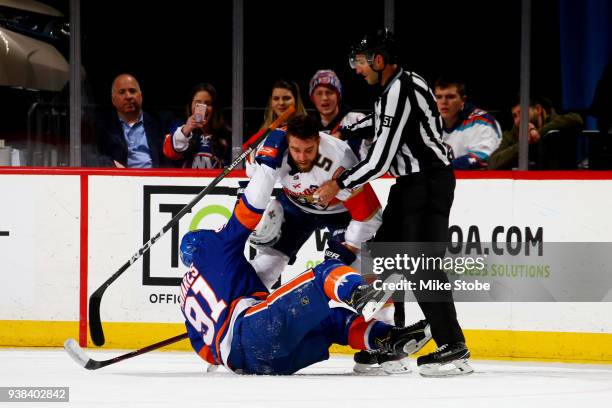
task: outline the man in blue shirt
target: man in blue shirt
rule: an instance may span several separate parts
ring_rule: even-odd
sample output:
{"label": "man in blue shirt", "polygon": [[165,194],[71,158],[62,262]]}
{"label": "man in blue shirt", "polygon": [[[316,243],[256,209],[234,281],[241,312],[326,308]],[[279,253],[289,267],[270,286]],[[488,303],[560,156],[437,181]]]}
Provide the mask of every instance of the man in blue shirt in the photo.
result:
{"label": "man in blue shirt", "polygon": [[108,120],[102,121],[97,127],[97,132],[98,145],[101,156],[100,165],[107,166],[137,168],[163,167],[165,163],[161,154],[163,139],[163,130],[157,120],[142,110],[142,94],[139,83],[131,74],[120,74],[114,80],[112,86],[112,103],[116,111]]}

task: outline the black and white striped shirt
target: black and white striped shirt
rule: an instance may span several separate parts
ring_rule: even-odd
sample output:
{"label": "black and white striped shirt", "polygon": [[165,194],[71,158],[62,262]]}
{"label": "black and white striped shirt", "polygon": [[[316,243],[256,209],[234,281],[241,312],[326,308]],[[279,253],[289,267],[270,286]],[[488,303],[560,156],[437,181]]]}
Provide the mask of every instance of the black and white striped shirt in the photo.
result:
{"label": "black and white striped shirt", "polygon": [[442,141],[442,124],[434,95],[424,79],[415,73],[407,72],[400,68],[394,74],[375,104],[374,118],[375,142],[365,159],[344,173],[336,180],[341,188],[353,188],[380,177],[387,172],[396,177],[419,172],[430,168],[450,166],[450,154],[447,147]]}

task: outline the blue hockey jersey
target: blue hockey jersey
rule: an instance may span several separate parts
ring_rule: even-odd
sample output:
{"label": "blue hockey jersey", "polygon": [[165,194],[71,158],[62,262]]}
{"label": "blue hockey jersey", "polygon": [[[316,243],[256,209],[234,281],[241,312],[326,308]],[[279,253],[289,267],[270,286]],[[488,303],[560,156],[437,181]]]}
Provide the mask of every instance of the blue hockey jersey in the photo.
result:
{"label": "blue hockey jersey", "polygon": [[249,308],[264,299],[269,293],[244,255],[245,242],[261,218],[266,204],[270,197],[276,175],[263,165],[261,171],[251,182],[238,202],[230,219],[224,228],[217,232],[209,230],[192,231],[184,236],[182,240],[189,240],[195,243],[190,269],[185,275],[181,284],[181,309],[184,315],[190,340],[195,351],[209,363],[226,365],[231,348],[232,332],[235,320]]}

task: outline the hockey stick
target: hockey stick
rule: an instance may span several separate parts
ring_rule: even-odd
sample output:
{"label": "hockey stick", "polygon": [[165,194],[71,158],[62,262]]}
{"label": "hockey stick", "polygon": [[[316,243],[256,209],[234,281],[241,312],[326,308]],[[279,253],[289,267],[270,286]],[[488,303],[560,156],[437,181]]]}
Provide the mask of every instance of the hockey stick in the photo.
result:
{"label": "hockey stick", "polygon": [[[259,138],[261,136],[262,132],[266,132],[269,128],[264,128],[259,131],[250,137],[247,141],[242,144],[243,151],[251,147],[255,147],[256,148],[260,141]],[[285,112],[274,121],[270,126],[270,128],[276,124],[275,128],[283,124],[288,118],[291,114],[287,115],[287,112]],[[287,109],[293,112],[295,108],[291,106]],[[282,121],[281,118],[286,118]]]}
{"label": "hockey stick", "polygon": [[91,337],[93,342],[96,346],[100,346],[104,345],[105,341],[100,314],[101,299],[106,289],[169,230],[207,194],[224,178],[248,156],[266,136],[280,125],[284,123],[294,112],[296,108],[291,107],[273,122],[267,129],[263,129],[258,132],[258,139],[245,150],[218,176],[189,203],[168,222],[162,229],[147,242],[126,262],[91,295],[89,299],[89,324]]}
{"label": "hockey stick", "polygon": [[79,365],[89,370],[95,370],[133,357],[152,351],[177,342],[187,338],[188,334],[184,332],[183,334],[161,341],[129,353],[118,356],[111,359],[99,361],[89,358],[83,350],[74,339],[69,339],[65,341],[64,348],[70,357]]}
{"label": "hockey stick", "polygon": [[356,129],[358,126],[367,121],[372,119],[375,116],[373,115],[375,114],[371,113],[365,116],[361,119],[354,123],[347,126],[348,130],[352,131]]}

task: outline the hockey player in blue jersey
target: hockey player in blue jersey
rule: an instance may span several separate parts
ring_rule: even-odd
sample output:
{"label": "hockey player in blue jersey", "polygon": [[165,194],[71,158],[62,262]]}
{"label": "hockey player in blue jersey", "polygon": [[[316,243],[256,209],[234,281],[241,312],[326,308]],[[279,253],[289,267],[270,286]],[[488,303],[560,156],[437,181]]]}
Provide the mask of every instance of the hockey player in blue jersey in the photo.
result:
{"label": "hockey player in blue jersey", "polygon": [[[378,291],[365,283],[359,274],[340,260],[353,255],[340,245],[334,248],[337,252],[335,259],[329,259],[312,269],[305,271],[270,294],[244,255],[245,242],[258,223],[270,198],[276,177],[275,170],[286,144],[284,132],[274,132],[267,138],[263,152],[256,159],[260,164],[225,227],[218,231],[200,230],[187,233],[181,241],[181,258],[190,269],[184,276],[181,286],[181,307],[192,346],[198,355],[211,364],[223,365],[235,372],[249,374],[290,374],[329,357],[328,347],[333,343],[348,345],[356,349],[380,349],[413,353],[423,347],[431,338],[429,326],[424,320],[407,327],[398,328],[375,320],[367,321],[359,312],[369,316],[384,304],[391,292]],[[344,303],[347,307],[329,308],[329,300]]]}

